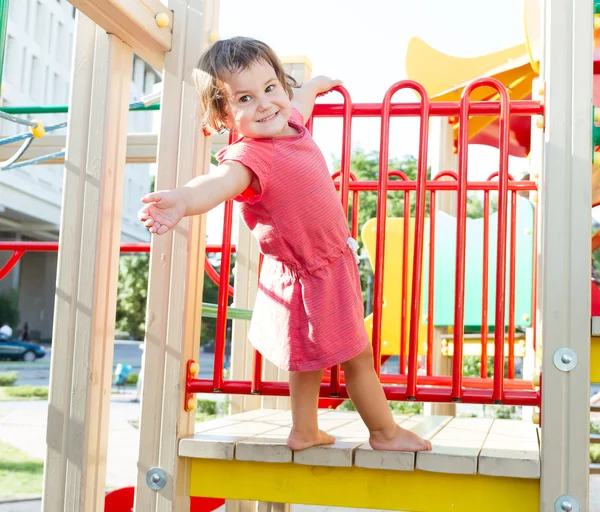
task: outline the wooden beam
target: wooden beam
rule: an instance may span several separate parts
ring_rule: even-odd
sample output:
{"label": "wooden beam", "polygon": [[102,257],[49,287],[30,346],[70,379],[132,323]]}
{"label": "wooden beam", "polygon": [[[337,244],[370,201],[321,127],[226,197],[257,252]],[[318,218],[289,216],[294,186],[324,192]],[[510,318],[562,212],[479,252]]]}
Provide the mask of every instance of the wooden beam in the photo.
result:
{"label": "wooden beam", "polygon": [[[153,237],[150,256],[149,285],[144,360],[145,379],[143,384],[137,483],[135,506],[136,512],[182,512],[189,509],[189,460],[177,456],[178,439],[193,434],[196,414],[184,410],[187,361],[198,358],[201,322],[201,301],[203,282],[203,260],[205,252],[205,216],[185,217],[174,230],[164,236]],[[169,4],[177,21],[174,28],[172,50],[166,55],[161,106],[169,115],[162,116],[160,129],[156,189],[167,189],[182,186],[194,177],[208,172],[210,164],[210,138],[204,136],[196,114],[197,98],[192,75],[199,54],[208,43],[208,35],[213,17],[205,15],[210,11],[212,0],[170,0]],[[167,474],[165,486],[157,491],[147,485],[148,469],[159,467]]]}
{"label": "wooden beam", "polygon": [[76,43],[74,72],[71,81],[71,106],[64,183],[54,321],[46,453],[42,509],[68,511],[103,510],[112,372],[115,318],[129,92],[133,53],[119,38],[105,32],[79,12],[76,23]]}
{"label": "wooden beam", "polygon": [[[158,134],[148,133],[136,133],[127,135],[126,164],[134,164],[155,163],[156,159],[158,138]],[[28,160],[63,151],[66,146],[66,136],[62,135],[47,135],[33,142],[24,155],[18,161]],[[228,143],[228,135],[220,134],[212,135],[212,143],[211,150],[214,154]],[[8,159],[20,146],[21,142],[18,142],[0,146],[0,161]],[[39,165],[57,164],[64,165],[64,157],[58,157],[41,163]],[[4,138],[0,135],[0,139]]]}
{"label": "wooden beam", "polygon": [[[116,36],[132,48],[133,52],[159,71],[163,69],[164,54],[171,50],[173,17],[172,12],[158,0],[69,0],[71,4],[99,25],[107,32]],[[159,27],[154,16],[162,12],[168,16],[169,22],[167,27]]]}

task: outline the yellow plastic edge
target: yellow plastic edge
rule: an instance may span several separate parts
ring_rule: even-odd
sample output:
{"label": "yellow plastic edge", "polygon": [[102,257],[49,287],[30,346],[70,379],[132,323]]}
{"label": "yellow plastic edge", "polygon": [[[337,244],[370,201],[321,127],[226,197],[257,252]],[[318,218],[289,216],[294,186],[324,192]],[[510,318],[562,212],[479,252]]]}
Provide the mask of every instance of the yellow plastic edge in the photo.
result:
{"label": "yellow plastic edge", "polygon": [[514,509],[516,503],[520,512],[539,511],[540,489],[540,480],[492,477],[480,475],[457,475],[417,471],[411,472],[378,470],[353,467],[330,467],[293,464],[218,460],[212,459],[191,459],[190,495],[195,496],[299,504],[319,505],[427,512],[503,512]]}

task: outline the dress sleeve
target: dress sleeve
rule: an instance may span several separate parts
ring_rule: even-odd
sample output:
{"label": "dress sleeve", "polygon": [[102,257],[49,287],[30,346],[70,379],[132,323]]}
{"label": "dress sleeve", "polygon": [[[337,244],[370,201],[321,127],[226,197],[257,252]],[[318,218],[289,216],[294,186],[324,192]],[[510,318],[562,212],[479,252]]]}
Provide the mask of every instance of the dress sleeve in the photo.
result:
{"label": "dress sleeve", "polygon": [[300,112],[294,107],[292,107],[291,110],[290,120],[291,120],[303,126],[305,125],[305,122]]}
{"label": "dress sleeve", "polygon": [[250,169],[259,181],[261,192],[257,193],[249,187],[244,192],[234,199],[240,202],[245,202],[249,204],[253,204],[260,201],[265,192],[268,188],[273,152],[272,142],[269,140],[241,140],[220,150],[215,156],[219,164],[228,161],[235,161],[240,163]]}

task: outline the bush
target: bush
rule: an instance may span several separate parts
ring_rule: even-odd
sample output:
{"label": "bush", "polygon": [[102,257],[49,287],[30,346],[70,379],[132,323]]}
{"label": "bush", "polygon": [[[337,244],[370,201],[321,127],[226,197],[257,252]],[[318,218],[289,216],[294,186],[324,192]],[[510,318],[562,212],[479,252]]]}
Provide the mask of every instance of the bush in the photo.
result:
{"label": "bush", "polygon": [[48,388],[43,386],[36,386],[26,385],[22,386],[9,387],[5,389],[5,395],[9,397],[18,398],[35,398],[48,399]]}
{"label": "bush", "polygon": [[[394,414],[422,414],[423,410],[423,403],[419,402],[399,402],[391,401],[387,403]],[[354,404],[349,400],[345,400],[338,408],[339,410],[352,411],[356,411]]]}
{"label": "bush", "polygon": [[12,292],[5,294],[0,294],[0,325],[6,323],[15,330],[19,323],[20,317],[17,292],[13,290]]}
{"label": "bush", "polygon": [[127,378],[126,384],[129,385],[137,385],[139,374],[137,373],[131,373]]}
{"label": "bush", "polygon": [[12,386],[17,379],[17,375],[16,372],[2,372],[4,373],[0,373],[0,386]]}

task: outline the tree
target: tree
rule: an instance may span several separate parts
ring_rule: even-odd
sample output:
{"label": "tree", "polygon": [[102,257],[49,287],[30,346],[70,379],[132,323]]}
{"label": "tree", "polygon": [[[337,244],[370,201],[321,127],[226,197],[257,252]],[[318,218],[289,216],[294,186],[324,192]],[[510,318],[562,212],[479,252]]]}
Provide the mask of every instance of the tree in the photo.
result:
{"label": "tree", "polygon": [[[137,340],[143,339],[145,334],[145,320],[147,301],[149,258],[149,254],[136,254],[134,255],[125,255],[120,257],[117,299],[116,326],[118,330],[129,333],[131,337]],[[216,319],[208,318],[203,318],[201,328],[201,344],[214,342],[216,327]],[[215,304],[218,297],[218,287],[205,273],[202,301]],[[217,273],[221,270],[217,267]]]}
{"label": "tree", "polygon": [[137,340],[143,339],[145,331],[145,318],[147,298],[149,259],[149,254],[122,255],[119,261],[119,275],[117,297],[116,326],[118,330],[129,333],[131,337]]}

